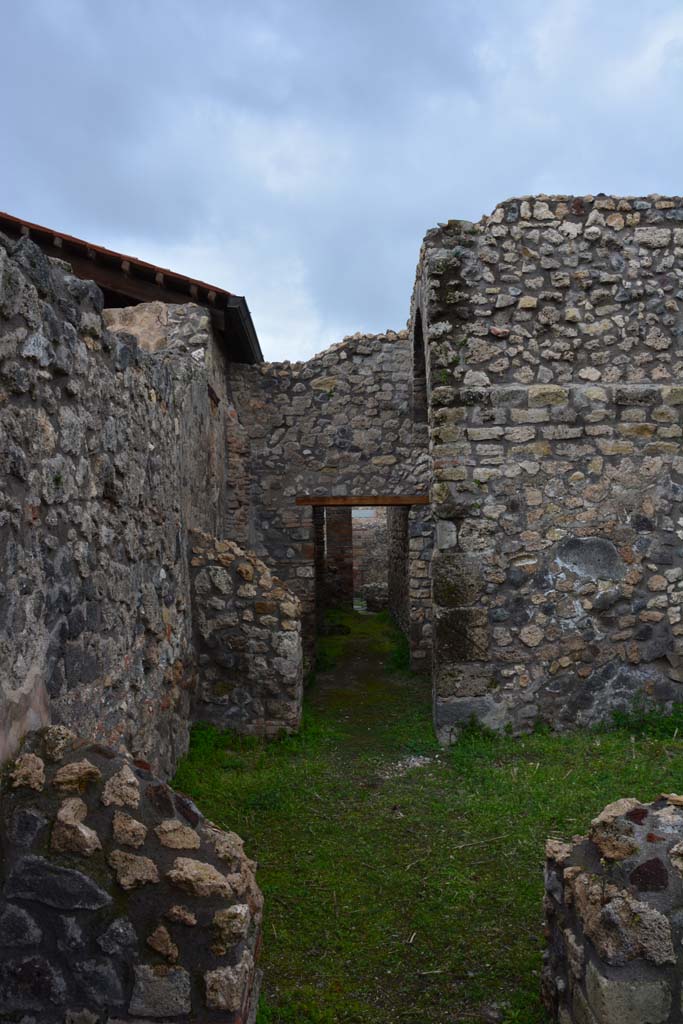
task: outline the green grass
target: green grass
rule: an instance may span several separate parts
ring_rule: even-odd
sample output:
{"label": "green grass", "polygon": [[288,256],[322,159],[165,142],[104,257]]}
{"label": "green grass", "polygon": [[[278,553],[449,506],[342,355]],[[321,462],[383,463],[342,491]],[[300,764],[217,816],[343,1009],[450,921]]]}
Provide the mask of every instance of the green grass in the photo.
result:
{"label": "green grass", "polygon": [[[470,728],[450,751],[440,751],[432,737],[429,682],[405,670],[406,645],[387,617],[337,613],[332,620],[351,632],[321,638],[321,669],[307,693],[303,728],[298,736],[267,743],[196,726],[189,754],[176,773],[175,786],[191,794],[211,819],[240,833],[259,864],[258,878],[266,897],[262,963],[266,982],[257,1024],[447,1024],[480,1020],[483,1007],[500,1005],[507,1024],[540,1024],[544,1019],[538,997],[542,944],[542,868],[545,837],[579,834],[606,803],[626,795],[649,801],[663,791],[682,791],[683,785],[683,708],[670,719],[643,713],[622,717],[613,729],[560,736],[541,731],[523,738],[495,737]],[[433,758],[427,765],[386,779],[386,769],[411,753]]]}

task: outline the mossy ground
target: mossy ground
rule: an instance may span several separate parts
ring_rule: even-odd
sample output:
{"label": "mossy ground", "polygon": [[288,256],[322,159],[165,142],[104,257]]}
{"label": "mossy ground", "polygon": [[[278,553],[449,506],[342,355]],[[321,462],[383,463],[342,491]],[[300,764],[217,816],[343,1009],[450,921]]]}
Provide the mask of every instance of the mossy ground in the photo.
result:
{"label": "mossy ground", "polygon": [[[547,835],[567,837],[582,831],[605,804],[624,795],[650,800],[663,791],[683,791],[683,708],[668,720],[654,715],[622,720],[609,730],[562,735],[541,732],[519,739],[496,737],[471,729],[449,751],[440,751],[432,735],[429,681],[407,671],[405,642],[386,615],[336,614],[331,620],[351,632],[320,638],[320,669],[308,690],[301,735],[267,743],[199,726],[194,729],[190,753],[177,772],[174,785],[192,795],[209,818],[240,833],[259,864],[258,878],[266,899],[262,963],[266,978],[258,1024],[447,1024],[483,1020],[482,1012],[493,1003],[501,1008],[507,1024],[540,1024],[544,1019],[538,996],[541,960],[543,847]],[[394,766],[410,755],[424,755],[431,760],[402,774]]]}

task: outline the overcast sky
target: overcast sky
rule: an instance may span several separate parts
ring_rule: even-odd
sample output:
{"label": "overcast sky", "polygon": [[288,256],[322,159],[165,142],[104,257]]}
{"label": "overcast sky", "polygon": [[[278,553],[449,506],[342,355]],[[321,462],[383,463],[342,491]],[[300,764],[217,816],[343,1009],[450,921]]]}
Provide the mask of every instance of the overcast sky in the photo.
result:
{"label": "overcast sky", "polygon": [[352,332],[404,327],[421,238],[429,227],[448,218],[478,219],[506,197],[534,192],[683,193],[683,0],[176,0],[2,0],[0,209],[203,279],[246,297],[267,359],[305,358]]}

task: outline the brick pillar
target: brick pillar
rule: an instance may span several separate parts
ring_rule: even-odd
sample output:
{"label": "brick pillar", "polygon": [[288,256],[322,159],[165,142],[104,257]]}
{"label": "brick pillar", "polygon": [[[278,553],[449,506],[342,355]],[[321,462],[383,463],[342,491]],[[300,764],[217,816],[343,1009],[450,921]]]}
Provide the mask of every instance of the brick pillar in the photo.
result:
{"label": "brick pillar", "polygon": [[352,530],[352,509],[348,507],[327,507],[325,511],[326,515],[326,560],[325,567],[326,587],[326,606],[349,609],[353,607],[353,553]]}
{"label": "brick pillar", "polygon": [[325,590],[326,573],[325,568],[325,508],[321,506],[314,506],[312,510],[314,546],[315,590],[316,622],[319,627],[323,617],[326,599]]}
{"label": "brick pillar", "polygon": [[408,636],[410,631],[410,615],[409,539],[408,525],[409,521],[409,509],[402,507],[388,507],[387,512],[388,559],[388,606],[391,614],[400,629]]}

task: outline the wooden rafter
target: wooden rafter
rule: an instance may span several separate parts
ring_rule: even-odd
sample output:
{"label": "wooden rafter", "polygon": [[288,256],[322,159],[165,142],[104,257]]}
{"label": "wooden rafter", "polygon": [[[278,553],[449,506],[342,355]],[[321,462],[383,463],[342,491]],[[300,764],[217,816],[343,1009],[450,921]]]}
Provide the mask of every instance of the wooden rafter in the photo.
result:
{"label": "wooden rafter", "polygon": [[424,505],[429,504],[429,497],[425,495],[355,495],[351,496],[301,496],[296,498],[296,506],[340,506],[344,507],[383,506],[401,506]]}

